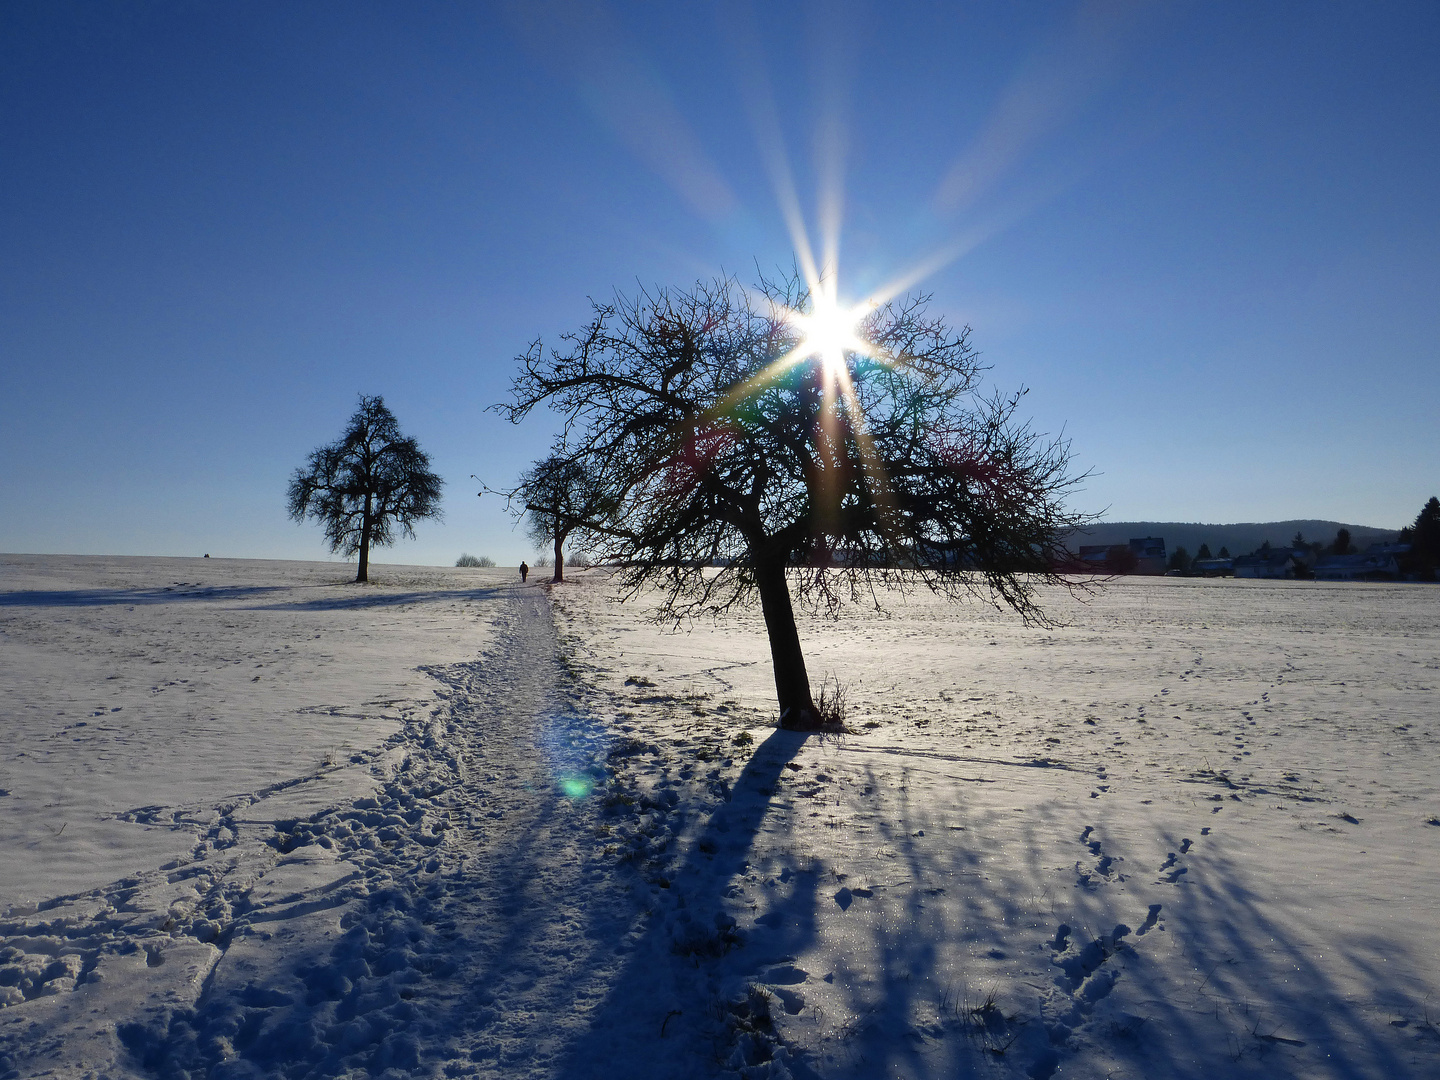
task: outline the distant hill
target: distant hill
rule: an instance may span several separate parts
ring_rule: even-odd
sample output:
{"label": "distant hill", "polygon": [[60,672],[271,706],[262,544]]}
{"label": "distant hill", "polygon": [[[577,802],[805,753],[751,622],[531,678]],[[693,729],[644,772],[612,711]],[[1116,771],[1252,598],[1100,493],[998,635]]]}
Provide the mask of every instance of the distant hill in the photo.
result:
{"label": "distant hill", "polygon": [[1071,535],[1067,545],[1074,551],[1081,545],[1110,545],[1127,543],[1131,538],[1160,537],[1165,540],[1167,554],[1173,553],[1177,547],[1183,547],[1193,556],[1203,542],[1208,544],[1213,555],[1223,546],[1233,555],[1248,554],[1268,540],[1275,547],[1287,545],[1299,531],[1307,542],[1318,540],[1328,545],[1341,527],[1350,530],[1352,544],[1362,549],[1372,542],[1394,540],[1398,531],[1330,521],[1308,519],[1258,523],[1214,524],[1175,522],[1102,522]]}

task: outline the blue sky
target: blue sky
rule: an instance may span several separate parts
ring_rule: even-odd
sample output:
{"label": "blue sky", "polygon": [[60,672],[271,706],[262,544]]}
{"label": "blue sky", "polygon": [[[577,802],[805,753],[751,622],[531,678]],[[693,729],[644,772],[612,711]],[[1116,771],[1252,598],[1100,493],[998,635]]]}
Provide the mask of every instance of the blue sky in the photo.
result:
{"label": "blue sky", "polygon": [[285,518],[285,482],[313,447],[337,436],[360,393],[381,393],[448,482],[445,517],[378,559],[449,564],[462,550],[513,563],[532,549],[492,498],[476,499],[471,472],[500,487],[545,450],[552,428],[543,416],[515,429],[484,408],[505,397],[517,353],[585,322],[590,295],[790,265],[793,248],[774,177],[787,168],[813,234],[827,207],[839,207],[841,292],[853,298],[930,260],[920,287],[954,323],[968,323],[1000,389],[1025,385],[1035,426],[1070,437],[1077,468],[1095,470],[1076,504],[1114,519],[1238,521],[1314,517],[1398,528],[1440,487],[1440,210],[1440,8],[1433,4],[578,4],[154,3],[127,5],[36,2],[0,6],[0,551],[326,558],[320,530]]}

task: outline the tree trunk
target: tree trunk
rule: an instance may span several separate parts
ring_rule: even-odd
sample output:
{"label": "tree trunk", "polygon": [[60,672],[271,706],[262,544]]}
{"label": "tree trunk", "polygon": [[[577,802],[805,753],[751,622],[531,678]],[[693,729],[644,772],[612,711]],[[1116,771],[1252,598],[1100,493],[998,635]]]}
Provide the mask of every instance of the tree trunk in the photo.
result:
{"label": "tree trunk", "polygon": [[794,730],[813,730],[819,726],[820,718],[813,702],[802,650],[800,644],[783,563],[756,565],[756,579],[772,655],[772,663],[781,717],[781,727]]}
{"label": "tree trunk", "polygon": [[371,529],[371,495],[367,492],[365,509],[363,517],[358,558],[359,557],[356,583],[368,583],[368,558]]}
{"label": "tree trunk", "polygon": [[552,578],[552,583],[563,583],[563,545],[566,534],[557,529],[554,535],[553,549],[554,553],[554,568]]}

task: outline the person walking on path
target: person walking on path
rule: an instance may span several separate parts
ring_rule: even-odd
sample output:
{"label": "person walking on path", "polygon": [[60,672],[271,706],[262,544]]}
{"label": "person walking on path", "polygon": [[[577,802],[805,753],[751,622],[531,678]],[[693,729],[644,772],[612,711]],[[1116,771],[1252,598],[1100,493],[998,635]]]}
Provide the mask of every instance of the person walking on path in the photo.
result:
{"label": "person walking on path", "polygon": [[523,584],[527,580],[529,567],[523,560],[519,567],[520,576]]}

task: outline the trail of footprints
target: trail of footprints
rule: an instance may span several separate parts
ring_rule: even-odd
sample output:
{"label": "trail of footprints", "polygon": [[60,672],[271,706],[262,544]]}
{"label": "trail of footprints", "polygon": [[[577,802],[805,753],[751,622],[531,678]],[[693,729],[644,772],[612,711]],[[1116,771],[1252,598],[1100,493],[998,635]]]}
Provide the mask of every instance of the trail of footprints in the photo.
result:
{"label": "trail of footprints", "polygon": [[[1046,1080],[1060,1068],[1062,1050],[1071,1043],[1071,1037],[1090,1017],[1096,1005],[1110,994],[1122,974],[1115,961],[1136,958],[1136,942],[1154,930],[1165,930],[1161,917],[1163,903],[1153,903],[1135,930],[1123,922],[1085,942],[1068,923],[1059,924],[1053,937],[1043,944],[1058,972],[1048,992],[1042,996],[1041,1017],[1052,1048],[1038,1057],[1029,1071],[1033,1080]],[[1123,858],[1106,854],[1103,842],[1094,826],[1087,825],[1076,839],[1087,849],[1087,856],[1076,862],[1076,887],[1093,890],[1107,884],[1126,881],[1126,875],[1117,870]],[[1157,884],[1183,885],[1189,868],[1180,864],[1183,857],[1191,851],[1195,841],[1183,837],[1177,851],[1171,851],[1157,868]],[[1211,829],[1204,827],[1201,835],[1208,835]]]}
{"label": "trail of footprints", "polygon": [[[1098,837],[1094,826],[1086,825],[1077,839],[1085,846],[1094,862],[1087,866],[1084,859],[1076,861],[1077,887],[1093,889],[1110,882],[1124,882],[1128,876],[1118,871],[1118,864],[1124,861],[1123,857],[1105,855],[1103,843]],[[1160,875],[1156,884],[1183,885],[1190,868],[1180,864],[1181,858],[1189,853],[1195,842],[1187,836],[1181,840],[1178,851],[1170,851],[1155,872]],[[1200,830],[1202,837],[1210,834],[1211,828],[1207,826]]]}

